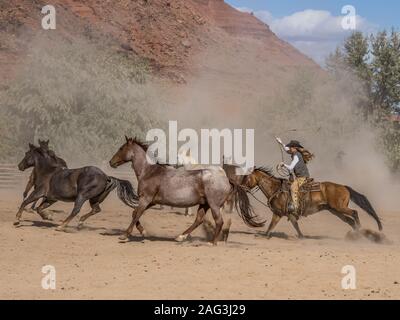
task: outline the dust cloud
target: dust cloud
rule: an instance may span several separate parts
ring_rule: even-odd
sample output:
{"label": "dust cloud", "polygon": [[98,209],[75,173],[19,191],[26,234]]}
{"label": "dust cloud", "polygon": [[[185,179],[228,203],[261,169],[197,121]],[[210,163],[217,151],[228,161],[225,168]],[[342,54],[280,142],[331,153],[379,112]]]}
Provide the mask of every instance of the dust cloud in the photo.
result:
{"label": "dust cloud", "polygon": [[[360,98],[364,95],[361,84],[351,75],[345,75],[338,81],[322,70],[311,68],[298,68],[276,65],[270,62],[260,61],[259,52],[255,43],[237,51],[238,42],[234,42],[209,49],[196,58],[197,74],[175,93],[180,99],[175,100],[175,106],[169,115],[178,121],[179,128],[251,128],[255,129],[255,164],[275,167],[282,159],[282,154],[274,139],[277,135],[287,142],[292,139],[299,140],[317,156],[309,165],[312,176],[319,181],[330,181],[351,186],[356,190],[366,195],[378,210],[397,210],[397,195],[400,190],[400,184],[392,175],[386,164],[379,142],[379,132],[364,120],[357,106]],[[291,160],[285,153],[283,157],[287,163]]]}
{"label": "dust cloud", "polygon": [[[149,75],[146,62],[115,48],[111,42],[106,45],[91,42],[86,39],[61,40],[38,38],[31,47],[27,58],[22,65],[19,77],[1,94],[8,111],[6,115],[17,121],[15,138],[10,141],[20,146],[19,155],[23,152],[28,141],[34,141],[40,138],[50,138],[53,148],[74,165],[97,164],[107,160],[121,143],[124,134],[143,137],[148,129],[157,127],[166,129],[170,120],[178,120],[178,129],[191,128],[198,130],[202,128],[232,128],[255,129],[255,165],[265,165],[273,167],[283,159],[274,137],[279,136],[285,141],[298,139],[317,156],[310,164],[311,175],[318,181],[327,180],[349,185],[369,197],[375,206],[383,210],[397,210],[396,199],[400,186],[391,175],[377,144],[377,133],[362,119],[356,106],[362,90],[356,80],[350,77],[337,81],[316,67],[297,67],[278,64],[263,57],[262,49],[256,40],[231,39],[223,43],[215,44],[197,55],[192,61],[193,71],[188,77],[185,85],[174,85]],[[289,161],[288,155],[283,155],[285,162]]]}

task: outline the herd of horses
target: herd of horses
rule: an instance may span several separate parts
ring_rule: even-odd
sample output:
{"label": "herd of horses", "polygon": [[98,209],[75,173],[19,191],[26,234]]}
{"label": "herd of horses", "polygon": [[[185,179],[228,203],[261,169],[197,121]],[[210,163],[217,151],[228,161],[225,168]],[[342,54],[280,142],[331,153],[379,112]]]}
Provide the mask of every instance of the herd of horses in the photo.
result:
{"label": "herd of horses", "polygon": [[[193,231],[203,223],[206,214],[209,209],[215,222],[215,229],[212,244],[216,245],[224,223],[221,211],[227,202],[231,210],[234,205],[241,218],[249,227],[263,227],[266,221],[260,219],[254,212],[249,199],[249,194],[259,190],[265,195],[269,207],[273,215],[266,235],[271,238],[271,233],[281,218],[287,216],[295,229],[299,237],[303,237],[296,217],[287,213],[287,206],[290,199],[290,186],[287,179],[276,177],[268,167],[255,167],[253,171],[247,175],[236,175],[237,166],[226,164],[222,166],[208,166],[195,170],[188,170],[183,167],[175,167],[168,165],[148,162],[146,153],[148,146],[137,139],[125,137],[125,142],[108,162],[113,169],[130,162],[138,182],[136,192],[131,183],[108,175],[94,165],[75,169],[68,168],[66,162],[57,156],[49,147],[49,141],[39,141],[39,146],[29,144],[29,148],[24,157],[18,165],[19,170],[33,169],[22,202],[16,215],[15,225],[20,225],[22,214],[26,206],[41,199],[41,203],[35,209],[42,219],[52,219],[44,210],[58,201],[75,203],[71,213],[55,230],[63,231],[74,217],[79,213],[84,203],[88,200],[92,210],[79,219],[78,228],[82,227],[85,220],[101,211],[100,205],[112,191],[116,188],[118,197],[122,202],[133,209],[132,220],[126,231],[120,236],[120,240],[128,240],[135,226],[144,237],[145,230],[139,220],[146,210],[156,205],[164,205],[181,208],[198,206],[196,218],[192,225],[175,239],[183,242]],[[307,216],[325,209],[349,225],[353,230],[358,231],[361,226],[357,211],[348,207],[350,199],[370,215],[377,222],[379,230],[382,230],[382,222],[366,197],[347,186],[329,182],[321,182],[316,189],[310,188],[302,191],[302,216]]]}

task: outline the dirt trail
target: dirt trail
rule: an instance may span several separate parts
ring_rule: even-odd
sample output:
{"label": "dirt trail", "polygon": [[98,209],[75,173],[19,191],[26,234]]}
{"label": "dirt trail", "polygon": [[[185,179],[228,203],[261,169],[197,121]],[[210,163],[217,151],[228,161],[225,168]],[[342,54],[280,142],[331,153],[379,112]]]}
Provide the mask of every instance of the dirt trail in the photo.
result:
{"label": "dirt trail", "polygon": [[[41,221],[39,217],[31,213],[24,213],[25,222],[18,229],[12,225],[19,200],[19,193],[1,191],[0,196],[0,267],[2,271],[0,279],[0,299],[7,299],[204,299],[400,299],[400,256],[399,247],[400,241],[398,212],[380,212],[384,222],[386,236],[391,240],[393,244],[375,244],[365,239],[353,242],[344,240],[349,228],[340,221],[325,212],[302,220],[301,226],[305,234],[314,237],[306,240],[296,240],[294,230],[285,219],[278,225],[274,238],[267,240],[263,235],[264,231],[247,228],[235,214],[233,218],[229,243],[210,248],[204,241],[204,233],[200,230],[195,233],[192,242],[177,243],[172,240],[189,225],[194,218],[158,210],[151,210],[141,219],[150,236],[143,241],[135,230],[136,239],[128,243],[119,243],[118,235],[129,224],[130,210],[119,203],[115,197],[108,199],[103,206],[104,211],[88,220],[85,228],[77,232],[75,219],[67,233],[56,232],[54,227],[66,214],[56,214],[54,223]],[[341,268],[346,265],[353,265],[357,272],[357,290],[341,290]],[[45,290],[41,288],[42,266],[50,264],[56,267],[56,290]],[[365,213],[359,213],[364,227],[376,230],[374,223]],[[71,210],[71,204],[55,204],[54,209]],[[258,206],[256,211],[270,218],[270,213]],[[83,213],[89,209],[85,206]]]}

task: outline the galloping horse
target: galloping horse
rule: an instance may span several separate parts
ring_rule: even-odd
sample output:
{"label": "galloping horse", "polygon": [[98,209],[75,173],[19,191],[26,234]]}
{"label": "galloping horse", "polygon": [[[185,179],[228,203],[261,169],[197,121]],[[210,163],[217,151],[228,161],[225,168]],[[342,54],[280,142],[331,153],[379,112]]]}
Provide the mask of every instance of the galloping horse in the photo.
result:
{"label": "galloping horse", "polygon": [[[348,207],[350,199],[374,218],[378,225],[379,230],[382,230],[382,224],[377,214],[367,198],[350,187],[330,182],[320,182],[318,191],[309,191],[304,194],[304,207],[302,216],[307,216],[323,210],[327,210],[351,226],[355,230],[359,230],[360,226],[360,222],[357,211]],[[263,167],[258,167],[249,175],[245,179],[243,183],[250,189],[258,187],[268,199],[268,204],[273,214],[272,219],[267,231],[267,236],[271,238],[271,232],[280,220],[282,216],[287,216],[296,230],[300,238],[304,237],[299,227],[296,219],[291,215],[287,215],[287,206],[290,196],[287,186],[287,180],[275,177],[270,169]]]}
{"label": "galloping horse", "polygon": [[[29,144],[29,149],[17,167],[22,171],[34,166],[35,176],[35,186],[34,190],[22,203],[16,216],[15,226],[19,224],[24,207],[29,204],[42,198],[44,199],[37,211],[44,218],[42,211],[57,201],[74,202],[74,207],[71,213],[60,226],[56,227],[58,231],[62,231],[68,224],[79,212],[83,204],[88,200],[92,209],[89,213],[81,217],[79,224],[80,226],[89,217],[101,211],[99,206],[113,189],[117,188],[118,197],[127,205],[134,208],[137,203],[138,198],[132,186],[129,181],[121,180],[108,176],[98,168],[91,166],[75,169],[68,169],[59,166],[54,154],[45,149]],[[138,228],[144,229],[140,225]]]}
{"label": "galloping horse", "polygon": [[246,191],[240,186],[231,184],[222,168],[212,167],[195,170],[187,170],[159,164],[152,164],[148,161],[146,152],[149,147],[136,139],[126,137],[126,143],[122,145],[110,161],[110,166],[115,168],[127,162],[131,162],[138,181],[139,204],[132,214],[132,221],[125,234],[120,237],[121,240],[126,240],[132,232],[134,225],[139,222],[141,215],[149,208],[158,204],[184,208],[199,205],[196,218],[193,224],[175,240],[183,241],[203,222],[206,212],[210,208],[216,225],[214,237],[212,243],[216,246],[223,224],[223,220],[220,210],[231,191],[236,194],[236,203],[239,208],[239,213],[244,221],[249,225],[255,227],[261,227],[265,223],[255,221]]}
{"label": "galloping horse", "polygon": [[[49,149],[49,140],[40,140],[39,138],[38,143],[39,141],[39,147],[44,150],[46,151],[50,154],[55,158],[58,166],[61,167],[67,168],[67,165],[64,159],[57,157],[53,151]],[[23,194],[23,199],[25,199],[28,195],[29,191],[35,186],[35,178],[36,180],[35,174],[35,170],[32,170],[31,174],[28,181]],[[36,200],[32,205],[31,209],[34,210],[36,206]],[[44,214],[41,211],[40,215]],[[48,216],[45,217],[49,218]]]}

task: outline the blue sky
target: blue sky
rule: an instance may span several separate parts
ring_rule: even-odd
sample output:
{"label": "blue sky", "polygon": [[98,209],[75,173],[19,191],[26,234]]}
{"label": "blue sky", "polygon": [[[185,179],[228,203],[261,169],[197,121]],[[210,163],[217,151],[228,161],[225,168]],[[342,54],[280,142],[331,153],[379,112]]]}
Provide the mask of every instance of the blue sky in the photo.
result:
{"label": "blue sky", "polygon": [[301,51],[311,57],[319,63],[323,65],[326,56],[337,47],[349,33],[351,31],[346,31],[341,27],[341,23],[343,16],[341,12],[344,5],[351,5],[356,9],[357,22],[356,29],[368,33],[373,33],[384,28],[389,29],[393,27],[399,30],[400,24],[398,17],[400,11],[400,1],[392,0],[384,0],[380,1],[374,0],[347,0],[343,1],[339,0],[224,0],[229,4],[243,11],[252,12],[260,19],[267,23],[270,27],[278,36],[291,43]]}

